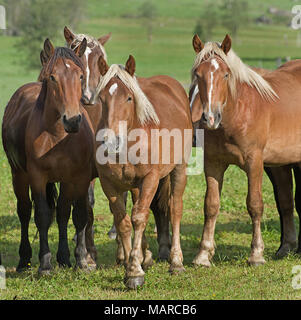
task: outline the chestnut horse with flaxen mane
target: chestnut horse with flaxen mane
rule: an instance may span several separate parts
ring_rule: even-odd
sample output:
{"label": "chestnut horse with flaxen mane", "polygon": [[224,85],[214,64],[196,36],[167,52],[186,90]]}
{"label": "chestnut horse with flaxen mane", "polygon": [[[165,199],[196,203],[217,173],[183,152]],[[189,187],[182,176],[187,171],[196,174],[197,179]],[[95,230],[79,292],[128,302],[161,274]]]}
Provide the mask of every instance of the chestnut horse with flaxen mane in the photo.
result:
{"label": "chestnut horse with flaxen mane", "polygon": [[[295,196],[295,200],[296,210],[301,222],[301,171],[299,167],[294,165],[287,165],[279,167],[269,167],[265,166],[264,169],[273,186],[275,200],[280,218],[281,235],[280,239],[281,243],[276,253],[277,257],[282,258],[297,247],[297,235],[294,220],[294,200],[293,185],[292,168],[293,170],[296,185]],[[205,130],[204,135],[204,144],[205,176],[207,171],[206,168],[210,167],[210,163],[217,162],[223,163],[226,169],[230,165],[236,163],[231,152],[228,148],[227,138],[224,133],[223,127],[221,126],[216,130]],[[192,78],[192,83],[189,90],[190,108],[194,110],[200,107],[202,108],[197,82],[197,78],[193,73]],[[208,212],[209,208],[213,208],[211,203],[215,203],[214,207],[218,213],[220,200],[219,197],[212,196],[214,191],[216,196],[219,192],[217,184],[215,188],[209,183],[205,198],[206,208],[205,214]],[[261,75],[267,74],[272,71],[264,69],[251,67],[252,69]],[[299,238],[297,252],[301,252],[301,230],[299,227]],[[199,128],[205,128],[205,124],[199,120],[194,125]],[[206,266],[211,266],[206,259]],[[219,188],[222,189],[222,179]],[[198,259],[194,262],[198,265]],[[196,47],[196,53],[198,53],[198,48]],[[213,255],[213,250],[210,255]]]}
{"label": "chestnut horse with flaxen mane", "polygon": [[[124,261],[126,269],[125,283],[128,288],[136,288],[144,283],[144,269],[151,264],[151,256],[147,246],[144,234],[151,206],[159,186],[160,194],[158,202],[165,210],[165,215],[169,215],[172,228],[172,241],[170,253],[170,271],[174,273],[183,271],[183,257],[180,244],[180,223],[183,205],[182,198],[186,183],[186,169],[192,143],[192,125],[188,99],[184,88],[175,80],[167,76],[156,76],[149,78],[138,78],[134,76],[135,68],[135,60],[131,55],[124,68],[118,65],[113,65],[109,67],[104,59],[100,59],[99,69],[102,76],[97,91],[102,102],[103,108],[102,118],[98,129],[102,134],[102,140],[97,133],[96,140],[96,162],[99,176],[102,187],[110,203],[111,209],[114,215],[114,222],[124,250]],[[172,142],[169,148],[163,148],[161,143],[159,149],[158,162],[152,163],[152,145],[151,137],[153,130],[160,130],[161,135],[170,139],[169,133],[176,128],[180,133],[181,138],[177,141],[176,148]],[[137,199],[134,204],[131,218],[127,215],[123,197],[124,191],[137,189]],[[98,163],[104,159],[97,157],[101,149],[112,155],[116,155],[117,162],[108,162]],[[124,145],[128,146],[127,160],[121,162],[120,159]],[[145,161],[134,161],[137,152],[146,155]],[[141,147],[130,155],[130,150],[136,146],[137,138]],[[169,163],[163,163],[162,159],[165,154],[170,154]],[[184,136],[184,130],[190,131],[190,138],[185,141]],[[120,131],[120,123],[126,123],[126,131]],[[159,242],[159,246],[168,246],[169,240]],[[134,230],[133,249],[131,242],[132,223]],[[141,133],[140,137],[133,138],[136,133]],[[112,131],[116,139],[112,137]]]}
{"label": "chestnut horse with flaxen mane", "polygon": [[[211,161],[205,161],[205,168],[207,187],[205,206],[205,221],[200,251],[194,260],[195,264],[210,265],[210,259],[214,253],[214,230],[219,208],[219,201],[224,173],[229,163],[237,165],[246,172],[248,179],[248,185],[247,208],[252,220],[253,232],[249,262],[252,266],[265,263],[263,255],[264,245],[261,234],[260,223],[263,212],[262,189],[262,178],[264,166],[268,167],[281,166],[293,164],[299,166],[301,159],[301,111],[300,104],[301,94],[296,89],[301,83],[301,60],[289,61],[274,71],[259,74],[243,63],[231,48],[231,38],[227,35],[221,44],[210,42],[204,45],[196,35],[193,40],[193,46],[197,54],[192,70],[192,78],[198,86],[200,102],[192,105],[192,121],[208,130],[222,130],[222,139],[218,140],[219,145],[206,143],[207,150],[204,155],[210,155]],[[214,155],[218,148],[226,151],[224,157],[218,155],[215,160]]]}
{"label": "chestnut horse with flaxen mane", "polygon": [[59,229],[59,243],[57,259],[61,266],[71,266],[67,238],[67,224],[70,216],[71,206],[73,206],[73,220],[77,234],[77,242],[75,253],[77,266],[88,269],[87,254],[85,242],[85,228],[87,223],[88,207],[88,189],[92,176],[92,170],[94,162],[94,131],[88,116],[81,104],[82,88],[86,75],[84,67],[78,56],[85,51],[86,39],[75,53],[67,48],[54,48],[47,38],[44,45],[45,52],[49,58],[45,63],[41,77],[41,82],[27,84],[18,89],[9,102],[5,110],[2,128],[3,145],[11,167],[14,189],[17,199],[17,211],[21,224],[21,242],[19,251],[20,259],[18,270],[26,268],[30,262],[32,252],[28,237],[28,226],[31,215],[32,204],[29,195],[30,188],[35,207],[35,222],[39,231],[40,245],[39,257],[40,261],[39,273],[43,274],[51,272],[51,255],[48,244],[48,231],[55,207],[55,182],[60,182],[60,193],[57,202],[57,218]]}

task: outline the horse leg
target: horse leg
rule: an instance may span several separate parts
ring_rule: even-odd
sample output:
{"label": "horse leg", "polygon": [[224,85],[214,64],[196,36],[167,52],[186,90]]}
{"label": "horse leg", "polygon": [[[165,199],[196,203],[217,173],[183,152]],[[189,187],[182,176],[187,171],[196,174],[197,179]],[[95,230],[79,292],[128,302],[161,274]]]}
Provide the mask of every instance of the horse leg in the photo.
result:
{"label": "horse leg", "polygon": [[53,208],[51,208],[47,199],[46,188],[46,182],[40,174],[39,177],[35,176],[31,181],[30,185],[31,185],[35,211],[34,216],[35,223],[38,229],[39,233],[40,247],[39,254],[40,266],[38,271],[40,275],[45,275],[49,274],[52,268],[51,263],[51,255],[48,243],[48,231],[52,221],[53,215]]}
{"label": "horse leg", "polygon": [[114,218],[114,224],[116,227],[117,232],[117,236],[116,240],[120,249],[122,243],[122,251],[123,255],[121,258],[126,268],[127,264],[128,266],[130,252],[132,247],[131,240],[132,224],[129,216],[127,215],[126,210],[123,193],[115,189],[115,188],[107,178],[101,177],[100,181],[104,192],[109,201],[110,208],[113,214]]}
{"label": "horse leg", "polygon": [[[142,248],[144,259],[142,265],[143,270],[145,271],[152,265],[153,265],[152,253],[149,249],[149,247],[147,239],[144,231],[142,241]],[[136,188],[131,190],[132,202],[134,206],[137,201],[138,201],[140,192],[138,188]],[[127,193],[124,194],[125,198],[125,205],[126,203],[127,197]]]}
{"label": "horse leg", "polygon": [[264,248],[264,244],[261,233],[261,219],[263,212],[262,188],[263,166],[262,155],[260,152],[256,153],[256,152],[247,160],[246,169],[248,180],[248,191],[247,200],[246,200],[248,212],[252,220],[252,232],[251,253],[248,262],[251,265],[260,265],[265,263],[263,255]]}
{"label": "horse leg", "polygon": [[187,180],[186,171],[186,165],[177,165],[170,175],[171,194],[170,203],[170,218],[172,229],[172,244],[170,254],[170,267],[169,271],[174,274],[176,274],[185,271],[183,264],[183,256],[181,248],[180,239],[180,225],[182,217],[183,207],[183,196],[186,185]]}
{"label": "horse leg", "polygon": [[32,251],[28,235],[29,221],[30,223],[32,205],[31,201],[29,197],[29,185],[28,178],[26,174],[21,172],[12,172],[13,184],[14,190],[17,200],[17,212],[21,225],[21,240],[19,248],[19,253],[20,259],[17,267],[17,271],[20,272],[29,267],[32,255]]}
{"label": "horse leg", "polygon": [[281,258],[288,254],[289,251],[295,249],[297,239],[294,221],[294,207],[293,190],[292,171],[289,165],[281,167],[269,168],[265,167],[265,171],[272,183],[277,207],[280,216],[281,232],[281,245],[277,251],[276,255]]}
{"label": "horse leg", "polygon": [[156,224],[157,240],[159,247],[159,260],[168,260],[170,255],[170,251],[171,245],[169,231],[169,213],[170,215],[168,203],[164,202],[162,204],[162,199],[161,199],[165,192],[168,192],[167,188],[169,187],[169,181],[170,177],[168,176],[160,180],[158,188],[150,207],[154,215]]}
{"label": "horse leg", "polygon": [[68,196],[68,185],[61,183],[60,188],[60,192],[57,204],[57,220],[59,231],[59,242],[57,254],[57,261],[60,267],[71,267],[70,258],[70,253],[68,245],[67,229],[68,223],[70,217],[71,209],[71,200]]}
{"label": "horse leg", "polygon": [[91,204],[90,200],[87,199],[86,204],[87,202],[88,216],[88,220],[85,232],[85,236],[86,248],[88,253],[87,257],[87,261],[89,265],[93,265],[94,264],[96,268],[97,254],[97,250],[94,241],[94,227],[93,229],[94,217],[93,208]]}
{"label": "horse leg", "polygon": [[297,166],[293,168],[294,172],[296,189],[295,192],[295,202],[296,210],[298,214],[299,220],[299,229],[298,244],[297,253],[301,253],[301,170],[300,166]]}
{"label": "horse leg", "polygon": [[134,204],[132,212],[132,218],[131,218],[134,229],[134,233],[133,248],[130,255],[130,260],[126,271],[125,282],[126,286],[131,289],[135,289],[139,286],[143,285],[144,281],[144,272],[141,265],[144,259],[142,248],[142,244],[143,234],[145,230],[149,215],[150,205],[156,192],[159,183],[159,179],[156,173],[151,172],[144,178],[141,187],[138,201]]}
{"label": "horse leg", "polygon": [[[116,263],[119,265],[123,265],[125,259],[123,245],[120,236],[118,236],[116,228],[114,223],[114,221],[111,229],[108,234],[111,239],[115,239],[117,244]],[[123,194],[124,204],[125,208],[126,208],[128,192],[124,192]],[[111,208],[111,213],[113,213],[113,212]]]}
{"label": "horse leg", "polygon": [[200,251],[194,259],[193,264],[197,266],[202,265],[206,267],[211,267],[210,259],[214,256],[215,251],[214,234],[217,216],[218,216],[220,207],[220,199],[223,182],[223,177],[228,165],[220,162],[216,162],[210,159],[209,161],[205,159],[205,170],[206,182],[207,186],[204,203],[204,225],[202,237],[200,244]]}
{"label": "horse leg", "polygon": [[[116,239],[117,235],[117,231],[115,226],[113,222],[113,224],[111,228],[108,233],[109,238],[113,240]],[[127,200],[128,192],[126,192],[125,191],[124,196],[125,208],[127,204]],[[112,214],[112,209],[111,212]]]}
{"label": "horse leg", "polygon": [[87,195],[88,194],[82,194],[76,196],[73,203],[72,218],[76,231],[76,238],[77,242],[76,243],[76,247],[74,252],[76,260],[76,267],[83,269],[89,270],[91,269],[87,261],[87,252],[85,240],[85,230],[87,225],[88,219]]}

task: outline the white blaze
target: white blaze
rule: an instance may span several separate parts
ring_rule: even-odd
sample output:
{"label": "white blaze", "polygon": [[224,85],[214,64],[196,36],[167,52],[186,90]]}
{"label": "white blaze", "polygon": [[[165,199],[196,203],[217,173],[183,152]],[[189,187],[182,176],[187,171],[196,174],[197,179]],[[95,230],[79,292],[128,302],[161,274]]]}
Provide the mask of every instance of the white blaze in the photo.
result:
{"label": "white blaze", "polygon": [[111,96],[112,96],[116,90],[118,86],[117,83],[115,83],[110,87],[109,92]]}
{"label": "white blaze", "polygon": [[218,61],[217,63],[216,59],[212,59],[211,62],[212,65],[214,66],[215,70],[210,72],[210,85],[208,97],[209,112],[209,116],[213,116],[213,115],[211,111],[211,102],[212,98],[213,84],[213,75],[216,70],[218,70],[219,66]]}
{"label": "white blaze", "polygon": [[[89,65],[88,60],[89,62],[89,56],[92,51],[89,47],[87,47],[85,52],[86,62],[87,60],[86,75],[86,89],[88,94],[90,95],[91,93],[89,87],[89,80],[90,72]],[[90,97],[91,96],[87,97],[90,98]]]}
{"label": "white blaze", "polygon": [[194,90],[193,93],[190,104],[190,109],[192,109],[193,101],[194,103],[195,98],[199,91],[198,89],[198,85],[196,85]]}

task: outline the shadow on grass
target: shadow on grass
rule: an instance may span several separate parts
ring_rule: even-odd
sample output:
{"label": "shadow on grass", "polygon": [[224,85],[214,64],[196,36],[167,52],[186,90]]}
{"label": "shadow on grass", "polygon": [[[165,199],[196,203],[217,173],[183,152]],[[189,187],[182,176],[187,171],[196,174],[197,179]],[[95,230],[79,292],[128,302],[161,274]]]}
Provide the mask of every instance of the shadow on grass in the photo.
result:
{"label": "shadow on grass", "polygon": [[[113,268],[123,268],[116,266],[116,253],[117,245],[115,240],[110,240],[104,237],[107,231],[97,225],[98,230],[95,236],[95,243],[98,254],[97,265],[99,270],[109,271]],[[181,242],[184,258],[184,265],[191,266],[193,260],[199,249],[199,244],[203,228],[203,224],[187,224],[183,223],[181,227]],[[213,261],[214,264],[220,264],[224,262],[233,264],[246,263],[246,260],[250,253],[250,243],[245,245],[238,244],[236,239],[234,243],[226,244],[217,242],[216,252]],[[231,219],[231,221],[222,223],[217,222],[216,229],[216,239],[225,232],[240,235],[246,234],[251,235],[252,231],[251,220],[249,223]],[[19,258],[18,256],[19,242],[18,236],[13,240],[7,240],[0,242],[5,251],[2,255],[2,259],[4,266],[11,268],[16,266]],[[153,232],[154,224],[150,223],[147,230],[147,238],[149,243],[149,247],[153,254],[153,259],[158,260],[158,246],[155,233]],[[264,232],[278,233],[280,238],[280,228],[278,219],[265,220],[263,226]],[[58,247],[58,241],[53,241],[54,235],[52,234],[49,240],[50,249],[52,254],[52,262],[54,267],[57,267],[56,258],[56,251]],[[38,259],[39,242],[37,239],[32,246],[33,256],[32,263],[34,271],[39,265]],[[18,273],[14,271],[8,271],[6,276],[20,279],[32,277],[32,273],[30,271],[23,273]],[[5,221],[14,225],[10,228],[8,227],[0,232],[8,231],[19,227],[16,223],[17,217],[5,216]],[[69,241],[71,264],[75,264],[74,252],[75,242]],[[271,259],[278,259],[275,255],[275,250],[270,249],[266,249],[265,254]],[[111,281],[116,281],[116,277],[112,277]],[[102,239],[99,241],[100,231]],[[280,241],[276,242],[279,247]],[[245,243],[245,239],[241,243]]]}

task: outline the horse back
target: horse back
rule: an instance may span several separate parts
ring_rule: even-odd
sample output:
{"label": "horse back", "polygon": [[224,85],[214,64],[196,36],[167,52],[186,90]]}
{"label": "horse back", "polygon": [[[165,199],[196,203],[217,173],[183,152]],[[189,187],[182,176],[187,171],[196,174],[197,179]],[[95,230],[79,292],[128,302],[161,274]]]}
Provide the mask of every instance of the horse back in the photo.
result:
{"label": "horse back", "polygon": [[[182,128],[182,127],[189,128],[191,127],[191,117],[188,97],[186,92],[182,85],[176,80],[168,76],[162,75],[158,76],[154,76],[149,78],[139,78],[138,81],[141,88],[148,98],[153,105],[163,127],[167,127]],[[172,119],[174,121],[169,121]]]}

